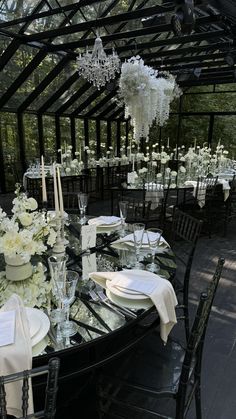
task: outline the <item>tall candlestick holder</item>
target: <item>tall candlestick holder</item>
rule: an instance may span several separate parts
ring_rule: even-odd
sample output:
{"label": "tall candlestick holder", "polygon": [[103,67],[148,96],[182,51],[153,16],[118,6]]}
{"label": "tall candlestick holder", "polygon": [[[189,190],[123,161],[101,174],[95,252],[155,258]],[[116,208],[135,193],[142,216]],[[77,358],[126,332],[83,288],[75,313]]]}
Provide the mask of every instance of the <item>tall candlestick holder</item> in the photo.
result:
{"label": "tall candlestick holder", "polygon": [[57,235],[55,244],[54,244],[52,253],[58,255],[62,254],[61,255],[65,254],[64,232],[64,224],[63,217],[59,216],[57,216],[56,221]]}

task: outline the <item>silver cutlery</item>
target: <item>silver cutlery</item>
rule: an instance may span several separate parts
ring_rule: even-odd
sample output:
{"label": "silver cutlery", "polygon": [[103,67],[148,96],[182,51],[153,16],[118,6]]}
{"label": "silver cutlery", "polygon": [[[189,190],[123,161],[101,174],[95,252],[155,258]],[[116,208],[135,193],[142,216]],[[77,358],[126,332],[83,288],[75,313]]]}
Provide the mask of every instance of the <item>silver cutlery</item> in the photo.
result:
{"label": "silver cutlery", "polygon": [[98,295],[94,290],[90,290],[89,293],[93,301],[100,303],[104,306],[111,310],[117,314],[125,318],[125,316],[120,309],[120,306],[119,308],[113,307],[109,301],[108,302],[104,301]]}
{"label": "silver cutlery", "polygon": [[96,289],[97,294],[103,302],[109,304],[113,306],[117,309],[121,311],[124,315],[133,318],[137,318],[137,315],[130,310],[122,306],[122,307],[113,302],[110,301],[107,296],[106,296],[102,290]]}

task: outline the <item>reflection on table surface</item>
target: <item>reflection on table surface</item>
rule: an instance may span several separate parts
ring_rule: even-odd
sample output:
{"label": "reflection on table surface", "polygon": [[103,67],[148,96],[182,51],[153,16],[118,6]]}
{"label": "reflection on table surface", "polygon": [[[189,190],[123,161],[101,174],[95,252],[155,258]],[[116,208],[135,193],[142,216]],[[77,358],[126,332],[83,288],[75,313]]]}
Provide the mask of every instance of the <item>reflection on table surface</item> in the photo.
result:
{"label": "reflection on table surface", "polygon": [[[96,246],[86,253],[81,248],[81,226],[77,215],[71,215],[68,222],[65,227],[65,232],[68,243],[66,250],[69,257],[68,264],[68,269],[76,270],[80,275],[80,279],[77,286],[75,299],[70,308],[70,316],[76,323],[78,327],[77,333],[73,336],[69,338],[58,339],[57,328],[57,324],[51,323],[48,335],[34,352],[34,355],[45,355],[70,348],[77,347],[90,342],[98,338],[103,338],[129,324],[145,317],[146,313],[150,313],[155,308],[143,309],[123,309],[109,301],[106,297],[103,289],[88,278],[88,273],[95,271],[118,271],[124,268],[129,269],[135,264],[136,256],[134,248],[124,246],[120,248],[113,246],[113,242],[120,238],[121,230],[121,226],[101,228],[97,228]],[[175,266],[174,256],[170,248],[161,248],[155,257],[160,265],[159,275],[171,280],[175,270]],[[151,257],[147,248],[141,250],[141,257],[140,259],[144,269],[147,264],[150,263]],[[50,316],[50,312],[54,307],[53,301],[50,301],[44,311]],[[130,232],[129,224],[126,228],[125,234]],[[44,261],[46,264],[47,256]]]}

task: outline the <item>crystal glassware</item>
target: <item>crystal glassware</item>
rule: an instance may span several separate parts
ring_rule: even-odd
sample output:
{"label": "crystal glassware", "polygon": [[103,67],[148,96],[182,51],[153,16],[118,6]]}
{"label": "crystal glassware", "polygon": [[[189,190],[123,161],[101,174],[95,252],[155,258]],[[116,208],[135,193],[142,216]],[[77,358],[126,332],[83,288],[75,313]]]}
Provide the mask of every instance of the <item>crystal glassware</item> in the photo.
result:
{"label": "crystal glassware", "polygon": [[136,254],[136,261],[135,268],[140,269],[142,268],[142,265],[140,263],[140,252],[143,240],[143,237],[145,229],[145,225],[142,223],[134,223],[133,226],[133,235],[134,243]]}
{"label": "crystal glassware", "polygon": [[157,251],[161,238],[163,230],[156,228],[150,228],[146,231],[149,247],[151,251],[152,258],[152,262],[146,266],[147,270],[151,271],[152,272],[159,272],[160,268],[160,266],[156,263],[155,262],[155,255]]}
{"label": "crystal glassware", "polygon": [[57,282],[59,294],[61,298],[61,300],[64,306],[64,308],[66,315],[66,319],[65,321],[61,323],[61,333],[63,337],[68,337],[73,335],[77,333],[77,328],[78,330],[77,324],[74,322],[69,320],[69,317],[70,305],[73,301],[75,296],[75,292],[77,284],[79,278],[79,274],[76,272],[71,270],[67,270],[65,280],[61,282]]}
{"label": "crystal glassware", "polygon": [[85,215],[86,210],[88,203],[88,194],[82,192],[78,194],[78,204],[80,212],[80,224],[82,224],[82,225],[86,223],[87,219]]}
{"label": "crystal glassware", "polygon": [[61,255],[63,256],[49,256],[48,261],[50,272],[52,283],[52,293],[58,307],[56,309],[52,310],[50,314],[50,318],[52,322],[59,323],[65,319],[65,315],[58,292],[57,282],[59,281],[60,282],[64,280],[66,275],[66,263],[68,259],[69,258],[65,255]]}
{"label": "crystal glassware", "polygon": [[122,235],[124,235],[125,222],[127,217],[128,203],[128,201],[119,201],[119,208],[121,221],[122,231]]}

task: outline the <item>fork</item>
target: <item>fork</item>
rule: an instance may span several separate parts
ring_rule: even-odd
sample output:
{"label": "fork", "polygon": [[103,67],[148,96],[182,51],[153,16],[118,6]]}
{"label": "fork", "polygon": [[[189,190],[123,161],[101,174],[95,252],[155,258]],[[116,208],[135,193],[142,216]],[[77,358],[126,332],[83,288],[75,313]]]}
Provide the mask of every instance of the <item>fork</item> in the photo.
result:
{"label": "fork", "polygon": [[106,296],[102,290],[96,289],[97,294],[104,303],[108,303],[113,306],[115,307],[123,313],[123,314],[132,318],[137,318],[137,315],[130,310],[124,307],[122,307],[113,302],[110,302],[110,301],[107,296]]}
{"label": "fork", "polygon": [[103,301],[94,290],[90,290],[89,293],[93,301],[102,303],[105,306],[109,309],[116,313],[124,318],[125,318],[125,315],[119,310],[111,305],[109,301],[107,302]]}

